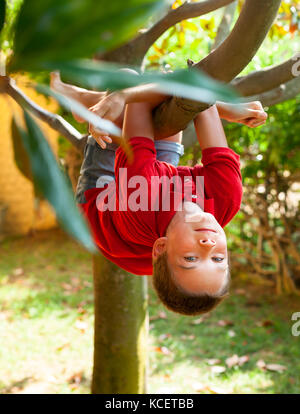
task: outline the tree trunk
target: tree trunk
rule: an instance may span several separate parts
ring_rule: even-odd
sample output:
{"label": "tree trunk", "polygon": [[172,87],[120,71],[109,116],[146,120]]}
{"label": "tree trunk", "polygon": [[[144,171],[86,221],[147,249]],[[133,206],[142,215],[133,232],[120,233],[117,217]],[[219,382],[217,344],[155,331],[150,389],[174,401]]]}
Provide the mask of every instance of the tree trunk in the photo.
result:
{"label": "tree trunk", "polygon": [[146,365],[148,320],[147,305],[147,277],[129,275],[104,257],[100,255],[94,257],[94,279],[95,313],[94,358],[94,365],[92,387],[92,394],[140,394],[146,392]]}

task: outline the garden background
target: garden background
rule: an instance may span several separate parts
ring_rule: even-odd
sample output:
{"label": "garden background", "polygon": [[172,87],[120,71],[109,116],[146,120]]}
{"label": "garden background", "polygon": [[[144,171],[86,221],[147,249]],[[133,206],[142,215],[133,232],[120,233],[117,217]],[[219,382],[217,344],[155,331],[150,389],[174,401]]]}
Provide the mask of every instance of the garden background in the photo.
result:
{"label": "garden background", "polygon": [[[211,314],[190,318],[173,314],[165,310],[155,296],[149,282],[149,335],[147,347],[149,353],[147,391],[153,393],[297,393],[300,387],[300,336],[293,335],[293,314],[300,311],[299,193],[300,93],[281,101],[278,91],[264,102],[269,114],[267,125],[254,129],[234,124],[224,124],[229,144],[241,156],[244,194],[241,211],[226,228],[231,256],[232,292],[229,298]],[[33,183],[24,152],[20,150],[19,136],[11,129],[12,115],[18,113],[17,105],[5,95],[0,95],[2,147],[0,151],[1,166],[0,177],[0,393],[89,393],[93,366],[93,334],[94,312],[93,272],[90,253],[58,226],[52,209]],[[149,49],[143,64],[147,71],[168,71],[187,67],[187,59],[198,62],[217,46],[220,24],[224,19],[224,7],[202,16],[181,21],[166,31]],[[241,74],[242,76],[285,61],[295,54],[299,45],[300,12],[298,2],[284,0],[268,35],[257,53]],[[70,186],[75,188],[83,155],[65,138],[40,121],[41,127],[55,154],[61,168],[69,177]],[[21,90],[43,107],[62,116],[84,135],[86,127],[74,121],[69,111],[60,107],[52,98],[46,98],[31,87],[32,81],[49,82],[49,72],[24,71],[12,74]],[[7,4],[6,21],[1,37],[1,55],[10,56],[13,26],[22,2],[9,0]],[[193,165],[201,159],[200,149],[188,127],[185,135],[186,151],[180,163]],[[242,1],[230,6],[227,23],[232,27],[243,5]],[[171,6],[178,9],[184,2],[177,1]]]}

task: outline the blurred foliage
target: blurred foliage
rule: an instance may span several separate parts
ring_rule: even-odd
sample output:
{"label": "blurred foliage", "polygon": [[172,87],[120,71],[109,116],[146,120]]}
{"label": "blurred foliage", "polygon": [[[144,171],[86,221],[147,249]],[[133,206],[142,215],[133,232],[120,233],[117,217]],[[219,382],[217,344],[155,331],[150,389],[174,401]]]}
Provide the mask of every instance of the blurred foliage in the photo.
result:
{"label": "blurred foliage", "polygon": [[0,0],[0,31],[2,30],[5,20],[5,8],[6,10],[5,0]]}
{"label": "blurred foliage", "polygon": [[[223,15],[223,8],[203,16],[185,20],[177,24],[165,32],[149,50],[146,56],[146,63],[147,67],[155,69],[163,67],[167,69],[174,69],[179,67],[186,68],[188,58],[196,62],[205,57],[212,49],[219,25]],[[282,2],[277,18],[258,53],[241,74],[245,74],[286,59],[299,48],[300,10],[300,6],[298,0],[294,1],[291,0]],[[244,1],[239,1],[235,16],[235,21],[238,17]],[[181,6],[185,0],[178,0],[173,3],[174,8]]]}
{"label": "blurred foliage", "polygon": [[23,129],[16,120],[13,125],[15,133],[19,135],[27,152],[30,161],[32,174],[34,179],[34,183],[37,188],[55,209],[57,217],[63,228],[72,236],[79,239],[84,246],[92,252],[96,253],[96,248],[90,236],[85,223],[79,213],[74,203],[74,199],[70,184],[61,170],[56,163],[55,158],[46,139],[44,138],[43,133],[40,128],[27,111],[23,111],[27,129]]}
{"label": "blurred foliage", "polygon": [[66,61],[76,58],[91,57],[94,53],[109,50],[118,46],[135,35],[137,29],[143,26],[149,17],[154,15],[165,6],[166,2],[159,0],[127,0],[126,2],[119,0],[108,2],[96,2],[92,0],[59,0],[45,0],[38,2],[34,0],[26,0],[23,4],[17,19],[15,37],[14,53],[11,66],[15,69],[29,70],[36,67],[41,67],[41,62],[50,61]]}
{"label": "blurred foliage", "polygon": [[275,106],[269,109],[269,119],[266,125],[260,128],[252,129],[232,124],[227,125],[226,129],[229,145],[241,156],[244,191],[243,205],[237,217],[228,227],[232,252],[232,261],[240,272],[249,272],[249,264],[252,274],[264,276],[266,280],[272,280],[276,282],[277,293],[294,291],[296,286],[300,287],[300,253],[298,249],[300,240],[300,216],[299,212],[300,198],[300,95],[294,99]]}
{"label": "blurred foliage", "polygon": [[2,30],[0,34],[0,50],[5,53],[9,56],[13,48],[13,41],[14,37],[13,35],[15,27],[16,19],[21,7],[23,0],[7,0],[5,1],[1,0],[1,7],[6,6],[5,19],[5,23]]}
{"label": "blurred foliage", "polygon": [[21,135],[14,118],[12,118],[11,128],[12,136],[12,140],[14,152],[14,160],[19,170],[25,177],[31,181],[33,181],[32,171],[29,157],[27,152],[25,149]]}
{"label": "blurred foliage", "polygon": [[[69,62],[45,62],[45,66],[51,70],[59,69],[60,73],[72,82],[88,88],[102,91],[107,89],[113,91],[132,87],[144,84],[154,83],[158,85],[160,90],[167,94],[171,94],[195,100],[200,96],[203,102],[212,103],[218,100],[225,100],[229,102],[237,100],[237,95],[233,88],[223,83],[216,81],[203,72],[192,68],[188,70],[184,69],[178,70],[174,72],[164,74],[153,72],[140,73],[137,77],[135,73],[119,72],[123,69],[122,65],[113,64],[88,60],[73,60]],[[61,97],[58,101],[62,100],[67,98]],[[87,119],[83,112],[83,118]],[[133,67],[137,72],[138,68]],[[102,122],[108,122],[103,119]]]}

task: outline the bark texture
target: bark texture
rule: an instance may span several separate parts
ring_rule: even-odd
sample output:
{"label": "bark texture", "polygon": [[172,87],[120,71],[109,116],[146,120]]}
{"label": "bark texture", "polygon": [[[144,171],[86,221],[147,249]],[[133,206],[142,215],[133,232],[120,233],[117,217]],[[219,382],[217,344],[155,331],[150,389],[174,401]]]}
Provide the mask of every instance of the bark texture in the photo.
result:
{"label": "bark texture", "polygon": [[58,115],[48,111],[38,105],[34,102],[17,87],[15,81],[11,78],[4,76],[0,76],[0,93],[5,93],[11,97],[15,101],[23,108],[28,110],[38,118],[48,124],[51,128],[55,130],[67,138],[74,146],[79,152],[83,152],[84,147],[87,139],[87,135],[83,135],[78,131],[62,117]]}
{"label": "bark texture", "polygon": [[274,66],[251,73],[247,76],[236,78],[232,83],[232,84],[242,96],[249,96],[266,92],[271,90],[297,77],[294,73],[293,67],[297,58],[293,57],[279,65]]}
{"label": "bark texture", "polygon": [[101,255],[94,258],[94,279],[95,313],[94,358],[94,365],[92,385],[92,394],[119,394],[123,393],[134,394],[140,394],[146,391],[147,332],[148,320],[147,312],[146,277],[129,275]]}

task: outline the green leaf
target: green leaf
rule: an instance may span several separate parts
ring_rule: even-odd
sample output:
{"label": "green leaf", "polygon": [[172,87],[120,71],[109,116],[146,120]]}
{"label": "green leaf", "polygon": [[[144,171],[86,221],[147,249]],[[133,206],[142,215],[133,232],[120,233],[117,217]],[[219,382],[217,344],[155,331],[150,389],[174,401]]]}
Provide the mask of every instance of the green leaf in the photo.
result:
{"label": "green leaf", "polygon": [[85,107],[77,101],[54,91],[47,86],[38,84],[34,88],[39,92],[48,95],[53,96],[60,104],[62,106],[68,110],[74,112],[84,119],[88,122],[94,125],[97,129],[108,132],[110,134],[116,136],[121,136],[122,132],[115,124],[108,120],[103,119],[91,112]]}
{"label": "green leaf", "polygon": [[25,149],[28,153],[35,182],[39,190],[49,202],[55,210],[58,219],[65,230],[73,237],[83,244],[86,248],[92,252],[97,252],[86,224],[74,201],[72,189],[62,171],[59,167],[48,143],[39,127],[26,110],[24,114],[27,130],[25,131],[16,124],[23,141]]}
{"label": "green leaf", "polygon": [[26,132],[20,128],[22,126],[18,126],[14,118],[12,118],[11,127],[12,140],[13,144],[14,155],[14,159],[18,169],[25,177],[31,181],[33,181],[33,177],[31,167],[30,160],[27,152],[24,146],[22,135]]}
{"label": "green leaf", "polygon": [[32,0],[25,0],[21,10],[16,27],[15,46],[15,54],[12,63],[11,70],[30,70],[35,67],[41,62],[48,60],[68,60],[81,57],[90,57],[94,54],[115,48],[136,35],[138,29],[146,23],[148,18],[164,8],[168,4],[167,0],[83,0],[44,0],[40,1]]}
{"label": "green leaf", "polygon": [[4,0],[0,0],[0,33],[4,25],[5,21],[6,4],[6,1]]}
{"label": "green leaf", "polygon": [[62,62],[46,62],[43,69],[54,70],[59,70],[64,78],[88,88],[94,88],[100,90],[116,90],[131,87],[142,84],[157,83],[159,90],[167,94],[174,95],[203,102],[213,103],[217,100],[223,100],[229,102],[233,102],[237,100],[237,95],[231,87],[215,80],[199,70],[195,69],[185,69],[166,74],[154,72],[148,72],[137,76],[131,73],[117,71],[122,67],[115,65],[91,61],[92,60],[78,60],[80,61]]}
{"label": "green leaf", "polygon": [[[21,133],[22,128],[16,124],[15,118],[12,118],[11,125],[11,130],[13,146],[14,155],[14,159],[17,167],[22,174],[29,180],[33,183],[35,197],[39,199],[43,199],[44,198],[35,182],[32,172],[30,161],[30,159],[24,145]],[[23,129],[22,133],[23,135],[25,131]]]}

